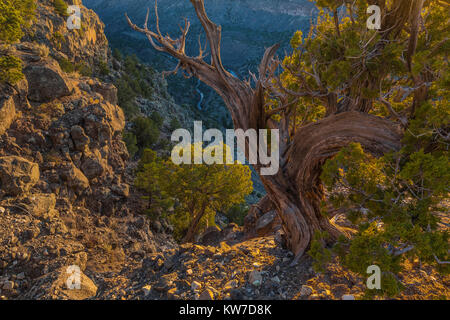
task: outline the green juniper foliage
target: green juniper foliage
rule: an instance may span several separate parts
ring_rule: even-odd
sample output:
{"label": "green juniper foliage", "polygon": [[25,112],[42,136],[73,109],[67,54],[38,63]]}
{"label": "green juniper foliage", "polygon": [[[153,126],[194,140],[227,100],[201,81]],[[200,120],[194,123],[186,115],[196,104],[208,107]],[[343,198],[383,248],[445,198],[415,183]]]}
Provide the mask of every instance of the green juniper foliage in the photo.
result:
{"label": "green juniper foliage", "polygon": [[136,136],[137,141],[137,145],[139,149],[143,149],[152,147],[157,141],[159,137],[160,131],[157,123],[150,118],[144,117],[138,117],[133,120],[131,132]]}
{"label": "green juniper foliage", "polygon": [[247,215],[249,210],[249,206],[245,203],[241,203],[233,206],[225,213],[225,215],[229,220],[230,222],[235,223],[238,225],[243,226],[244,224],[244,219]]}
{"label": "green juniper foliage", "polygon": [[[366,25],[368,0],[351,1],[317,0],[316,3],[320,10],[317,22],[307,36],[298,31],[291,40],[292,54],[284,59],[285,71],[280,75],[283,85],[294,92],[307,89],[312,92],[323,92],[324,88],[335,93],[338,100],[342,96],[370,101],[370,113],[397,121],[401,126],[403,137],[400,150],[376,157],[368,153],[357,143],[351,144],[325,163],[322,169],[321,179],[328,191],[329,201],[335,208],[346,208],[349,219],[359,228],[350,240],[344,237],[332,248],[326,247],[325,235],[319,233],[311,245],[309,254],[316,259],[315,268],[321,271],[334,255],[348,268],[366,277],[367,267],[374,264],[382,269],[382,289],[368,291],[368,297],[375,294],[390,296],[398,294],[403,288],[397,276],[402,271],[405,259],[434,265],[441,272],[449,272],[449,237],[448,228],[443,228],[441,217],[449,214],[448,199],[450,181],[449,144],[448,140],[450,124],[448,59],[449,47],[448,7],[435,1],[426,1],[421,14],[422,20],[415,51],[408,64],[409,34],[403,30],[393,41],[393,34],[380,44],[382,34],[376,30],[368,30]],[[295,122],[305,124],[321,120],[327,111],[320,96],[301,98],[295,105]],[[425,80],[421,86],[426,86],[427,93],[421,100],[422,88],[416,84],[419,78]],[[269,109],[279,108],[278,101],[269,101]],[[302,70],[301,76],[296,75],[296,70]],[[273,115],[273,120],[279,120],[279,116]],[[323,212],[327,211],[324,204]]]}
{"label": "green juniper foliage", "polygon": [[34,18],[35,10],[36,6],[33,0],[0,0],[0,41],[3,41],[7,43],[11,43],[21,39],[24,34],[22,28],[25,28],[29,26],[29,22]]}

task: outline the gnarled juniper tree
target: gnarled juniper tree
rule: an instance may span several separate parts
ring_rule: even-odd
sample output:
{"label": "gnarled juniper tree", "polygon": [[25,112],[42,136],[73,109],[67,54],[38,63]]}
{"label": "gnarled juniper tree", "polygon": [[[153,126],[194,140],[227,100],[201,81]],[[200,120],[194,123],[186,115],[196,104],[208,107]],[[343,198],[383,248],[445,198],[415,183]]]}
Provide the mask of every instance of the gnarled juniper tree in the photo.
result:
{"label": "gnarled juniper tree", "polygon": [[[363,154],[375,162],[377,158],[390,153],[375,168],[382,167],[383,175],[376,179],[395,179],[389,183],[393,193],[384,193],[384,199],[373,198],[388,202],[387,209],[408,200],[411,208],[419,204],[423,211],[430,212],[432,202],[410,200],[405,193],[397,199],[404,189],[413,188],[408,196],[417,196],[416,192],[428,192],[436,173],[431,174],[420,165],[444,157],[437,170],[448,170],[447,154],[448,140],[448,75],[445,71],[447,67],[448,40],[447,7],[442,1],[396,0],[317,1],[320,13],[316,23],[305,38],[299,31],[292,39],[293,54],[280,61],[275,56],[278,45],[268,48],[262,59],[258,74],[244,81],[229,73],[222,65],[220,49],[221,43],[221,28],[208,19],[203,0],[190,0],[205,31],[209,47],[210,63],[205,61],[205,49],[200,46],[199,56],[189,57],[185,51],[185,43],[190,24],[187,20],[179,38],[163,37],[155,4],[156,32],[147,28],[148,14],[143,27],[139,27],[127,17],[130,27],[145,35],[156,50],[167,53],[179,61],[174,73],[182,69],[186,76],[195,76],[212,88],[223,98],[232,117],[235,129],[280,129],[280,171],[274,176],[260,176],[270,200],[280,216],[288,247],[294,252],[297,261],[309,247],[315,233],[326,234],[331,242],[350,234],[331,223],[323,211],[324,191],[322,177],[332,186],[338,179],[329,173],[322,176],[324,163],[352,143],[362,146]],[[374,4],[381,8],[381,29],[372,31],[367,28],[367,7]],[[412,214],[402,216],[403,220],[416,226],[410,232],[428,233],[426,220],[418,224]],[[347,175],[345,166],[328,163],[327,168],[343,168],[341,180]],[[408,184],[411,178],[415,183],[421,174],[424,180],[420,188]],[[374,182],[373,190],[383,194],[382,184]],[[432,195],[448,193],[446,186]],[[442,251],[433,253],[443,259],[447,252]],[[357,196],[347,200],[357,202],[365,199]],[[255,164],[255,169],[259,173],[263,164]],[[407,245],[406,237],[399,246]],[[392,248],[393,253],[403,248]],[[430,231],[434,225],[430,220]],[[407,206],[400,210],[409,210]]]}

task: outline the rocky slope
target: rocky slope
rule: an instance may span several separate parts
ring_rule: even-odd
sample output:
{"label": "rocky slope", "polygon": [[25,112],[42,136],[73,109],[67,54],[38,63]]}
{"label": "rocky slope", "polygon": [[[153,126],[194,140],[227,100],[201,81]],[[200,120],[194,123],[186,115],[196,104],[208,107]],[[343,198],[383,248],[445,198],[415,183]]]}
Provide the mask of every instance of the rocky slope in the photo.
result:
{"label": "rocky slope", "polygon": [[[99,277],[105,272],[116,272],[152,253],[175,247],[172,239],[164,234],[164,228],[159,223],[155,229],[158,234],[153,233],[147,219],[138,215],[140,198],[130,186],[133,177],[129,175],[128,153],[122,138],[125,121],[124,113],[117,104],[117,89],[111,84],[96,79],[62,71],[57,60],[64,58],[75,63],[81,61],[94,70],[99,61],[109,62],[109,49],[103,30],[103,25],[95,14],[83,7],[82,11],[86,16],[83,33],[65,29],[65,18],[56,13],[50,1],[38,1],[37,18],[21,42],[7,49],[8,54],[21,58],[25,78],[15,85],[0,84],[0,248],[0,295],[2,299],[21,298],[33,299],[58,298],[90,298],[97,294],[97,279],[91,280],[94,273]],[[65,281],[69,275],[65,271],[71,264],[81,267],[83,288],[79,291],[67,290]],[[64,36],[56,43],[52,37],[57,32]]]}
{"label": "rocky slope", "polygon": [[[109,278],[103,277],[98,299],[126,299],[149,300],[172,299],[221,300],[346,300],[363,299],[366,288],[366,279],[341,267],[337,260],[333,262],[322,272],[316,273],[311,266],[311,258],[305,257],[297,266],[291,266],[292,254],[281,248],[278,242],[272,237],[263,237],[240,242],[234,237],[239,231],[229,226],[222,235],[229,239],[212,245],[187,244],[180,247],[147,256],[134,270],[117,274],[112,272]],[[398,277],[406,288],[396,299],[445,299],[449,294],[450,277],[439,274],[435,269],[422,266],[417,262],[406,265],[406,270]]]}

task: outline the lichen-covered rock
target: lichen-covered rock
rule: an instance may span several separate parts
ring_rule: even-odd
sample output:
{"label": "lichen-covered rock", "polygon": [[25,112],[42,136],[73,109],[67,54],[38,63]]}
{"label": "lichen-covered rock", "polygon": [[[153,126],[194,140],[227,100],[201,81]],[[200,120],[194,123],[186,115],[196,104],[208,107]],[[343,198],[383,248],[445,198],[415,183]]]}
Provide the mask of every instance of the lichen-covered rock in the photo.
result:
{"label": "lichen-covered rock", "polygon": [[70,83],[65,77],[56,61],[49,59],[42,59],[44,60],[27,65],[23,71],[28,81],[29,86],[28,97],[29,101],[42,102],[47,102],[61,97],[71,95],[72,87]]}
{"label": "lichen-covered rock", "polygon": [[118,95],[117,97],[118,92],[117,88],[112,84],[108,83],[95,82],[89,86],[94,90],[92,91],[94,91],[102,95],[104,99],[113,105],[117,105],[118,103]]}
{"label": "lichen-covered rock", "polygon": [[39,181],[40,173],[38,165],[21,157],[15,156],[7,156],[3,157],[0,157],[0,190],[7,195],[16,196],[27,192]]}

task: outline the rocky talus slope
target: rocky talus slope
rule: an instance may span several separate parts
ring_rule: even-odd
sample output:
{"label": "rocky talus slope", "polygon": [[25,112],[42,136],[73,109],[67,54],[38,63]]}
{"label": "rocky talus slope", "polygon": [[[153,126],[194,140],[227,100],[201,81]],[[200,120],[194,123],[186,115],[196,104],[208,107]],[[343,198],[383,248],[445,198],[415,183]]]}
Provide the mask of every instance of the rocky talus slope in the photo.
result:
{"label": "rocky talus slope", "polygon": [[[152,232],[148,220],[138,214],[140,198],[130,186],[133,180],[128,167],[129,156],[121,135],[125,125],[124,113],[117,104],[117,90],[111,83],[104,83],[95,78],[62,71],[58,62],[64,59],[74,64],[82,62],[94,72],[99,62],[110,63],[108,43],[103,32],[103,25],[93,11],[81,7],[84,18],[82,30],[68,30],[65,24],[66,18],[56,13],[51,1],[38,1],[36,19],[21,42],[7,48],[5,53],[22,59],[24,78],[17,85],[0,84],[0,295],[2,299],[31,299],[64,298],[83,299],[96,296],[98,276],[106,272],[118,272],[149,254],[175,247],[174,241],[163,233],[171,227],[159,223],[154,229],[158,234]],[[66,290],[67,266],[78,265],[82,272],[82,290]]]}
{"label": "rocky talus slope", "polygon": [[[234,236],[240,232],[234,227],[230,226],[224,230],[222,241],[215,245],[184,244],[179,247],[159,253],[152,254],[143,259],[141,263],[134,265],[136,269],[128,269],[118,273],[110,273],[109,277],[102,275],[97,298],[104,299],[126,299],[149,300],[170,299],[225,300],[321,300],[336,299],[350,300],[363,298],[366,288],[365,279],[341,267],[336,260],[328,266],[324,272],[316,273],[311,266],[311,260],[306,256],[297,266],[291,266],[292,254],[281,248],[273,236],[256,238],[244,241],[233,240]],[[428,267],[422,268],[419,263],[406,265],[406,271],[398,278],[405,285],[405,289],[398,299],[442,299],[449,294],[450,278],[442,276],[433,269]]]}

